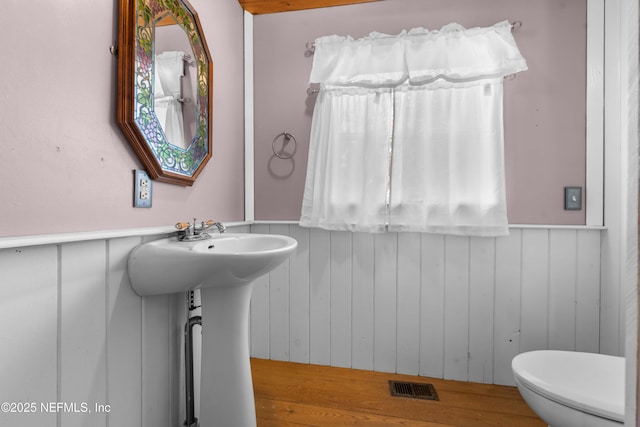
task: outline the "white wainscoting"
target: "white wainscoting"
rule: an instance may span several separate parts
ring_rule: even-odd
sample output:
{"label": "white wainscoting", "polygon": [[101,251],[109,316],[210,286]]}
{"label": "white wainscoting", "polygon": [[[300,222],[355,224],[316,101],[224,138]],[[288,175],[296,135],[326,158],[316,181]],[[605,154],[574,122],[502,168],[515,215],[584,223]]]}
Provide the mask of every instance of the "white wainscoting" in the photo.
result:
{"label": "white wainscoting", "polygon": [[[170,427],[181,426],[184,420],[183,337],[186,309],[184,295],[140,298],[131,289],[126,270],[128,253],[139,243],[165,236],[149,234],[143,229],[138,236],[134,230],[112,233],[114,237],[95,238],[80,232],[74,242],[74,235],[36,237],[27,239],[32,245],[0,248],[0,397],[0,402],[14,403],[15,413],[0,411],[0,425],[30,427]],[[24,404],[36,404],[31,413],[24,413]],[[233,231],[248,231],[248,227],[234,227]],[[102,412],[96,411],[95,405],[105,405]]]}
{"label": "white wainscoting", "polygon": [[[126,262],[129,251],[143,240],[140,236],[5,249],[0,250],[0,269],[2,276],[0,290],[0,364],[0,401],[20,404],[35,403],[35,413],[0,413],[0,424],[43,427],[61,425],[66,427],[83,426],[106,427],[177,426],[176,402],[167,384],[171,367],[168,343],[176,336],[169,322],[172,298],[141,299],[131,290],[126,272]],[[105,412],[98,413],[94,405],[104,405]],[[43,408],[50,404],[54,405],[52,411]],[[68,406],[56,408],[58,402]],[[83,403],[90,411],[84,412]]]}
{"label": "white wainscoting", "polygon": [[[600,230],[577,229],[512,229],[511,237],[491,239],[451,237],[423,234],[370,234],[321,231],[286,224],[252,225],[251,232],[287,234],[297,239],[299,247],[291,259],[255,284],[251,308],[251,352],[256,357],[500,384],[511,384],[510,359],[520,351],[542,348],[560,348],[599,352],[600,330]],[[0,248],[0,402],[36,403],[35,413],[0,413],[0,425],[38,426],[169,427],[183,424],[182,343],[185,309],[184,295],[140,298],[131,289],[126,272],[128,251],[141,242],[163,236],[144,233],[96,238],[66,236],[60,241]],[[55,410],[55,403],[87,404],[92,413]],[[96,413],[95,405],[109,405],[109,412]],[[249,227],[233,227],[233,231],[246,232]],[[50,403],[54,405],[48,412],[42,409]]]}
{"label": "white wainscoting", "polygon": [[600,352],[600,230],[573,228],[512,228],[509,238],[476,238],[410,233],[366,234],[309,229],[289,224],[257,224],[251,226],[251,232],[290,235],[298,241],[298,249],[286,263],[255,283],[251,305],[251,353],[254,357],[477,382],[514,385],[510,367],[511,359],[520,352],[537,349],[560,349]]}

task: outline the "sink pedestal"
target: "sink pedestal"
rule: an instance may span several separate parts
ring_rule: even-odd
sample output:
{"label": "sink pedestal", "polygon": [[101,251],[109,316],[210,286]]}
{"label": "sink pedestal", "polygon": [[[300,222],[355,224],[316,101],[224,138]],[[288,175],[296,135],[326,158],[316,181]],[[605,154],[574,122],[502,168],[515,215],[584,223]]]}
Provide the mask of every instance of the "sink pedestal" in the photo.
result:
{"label": "sink pedestal", "polygon": [[255,405],[252,382],[249,347],[249,318],[250,300],[253,282],[240,285],[236,284],[229,287],[214,287],[201,289],[202,315],[202,337],[200,413],[200,427],[256,427]]}

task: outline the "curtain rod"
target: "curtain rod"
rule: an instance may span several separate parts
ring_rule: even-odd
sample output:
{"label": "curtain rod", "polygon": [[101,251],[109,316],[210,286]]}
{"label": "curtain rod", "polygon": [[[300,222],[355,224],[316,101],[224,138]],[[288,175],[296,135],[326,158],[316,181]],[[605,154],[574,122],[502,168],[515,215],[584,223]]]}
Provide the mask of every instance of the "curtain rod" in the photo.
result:
{"label": "curtain rod", "polygon": [[[320,92],[319,85],[320,84],[314,83],[309,85],[306,90],[307,95],[310,96],[316,94]],[[516,78],[516,74],[510,74],[508,75],[504,75],[503,78],[505,80],[512,80]]]}

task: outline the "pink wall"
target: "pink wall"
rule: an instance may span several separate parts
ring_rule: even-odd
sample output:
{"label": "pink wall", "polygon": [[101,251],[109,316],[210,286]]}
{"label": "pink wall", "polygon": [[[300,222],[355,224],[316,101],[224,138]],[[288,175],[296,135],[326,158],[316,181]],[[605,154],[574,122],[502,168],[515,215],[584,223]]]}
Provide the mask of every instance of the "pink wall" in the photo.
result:
{"label": "pink wall", "polygon": [[[491,25],[503,20],[521,20],[524,26],[514,34],[523,56],[527,59],[529,70],[517,75],[516,79],[505,82],[505,143],[509,221],[513,224],[531,223],[544,224],[585,224],[585,211],[563,211],[563,186],[585,186],[586,1],[527,0],[388,0],[380,2],[322,9],[255,16],[255,169],[256,219],[299,219],[305,177],[309,134],[314,97],[306,94],[312,58],[305,56],[305,43],[325,35],[336,34],[362,37],[373,30],[394,35],[402,30],[420,26],[436,30],[451,22],[457,22],[466,27]],[[298,142],[298,150],[292,160],[282,160],[273,156],[271,145],[273,138],[284,130],[293,134]]]}
{"label": "pink wall", "polygon": [[195,217],[222,220],[240,220],[244,218],[243,138],[243,11],[236,0],[214,1],[190,0],[198,12],[214,62],[213,157],[192,188],[188,188],[154,182],[153,207],[149,209],[133,209],[133,169],[143,168],[115,122],[115,104],[117,61],[108,50],[117,38],[117,0],[92,1],[68,0],[61,2],[26,2],[18,0],[4,0],[3,5],[3,23],[0,27],[0,39],[4,40],[0,72],[0,237],[169,225]]}

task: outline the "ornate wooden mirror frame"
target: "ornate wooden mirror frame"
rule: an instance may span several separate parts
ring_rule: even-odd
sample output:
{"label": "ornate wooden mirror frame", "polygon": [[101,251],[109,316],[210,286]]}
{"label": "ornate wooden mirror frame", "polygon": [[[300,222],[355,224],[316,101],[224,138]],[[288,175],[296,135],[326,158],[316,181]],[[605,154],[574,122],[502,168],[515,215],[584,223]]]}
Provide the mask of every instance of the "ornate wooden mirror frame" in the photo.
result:
{"label": "ornate wooden mirror frame", "polygon": [[[212,110],[213,64],[197,14],[187,0],[120,0],[119,11],[119,24],[117,121],[131,145],[153,179],[163,182],[187,186],[192,185],[212,155],[212,132],[210,127]],[[155,38],[157,23],[170,15],[185,33],[191,47],[197,69],[196,74],[196,92],[195,136],[182,147],[170,143],[156,115],[154,106]]]}

